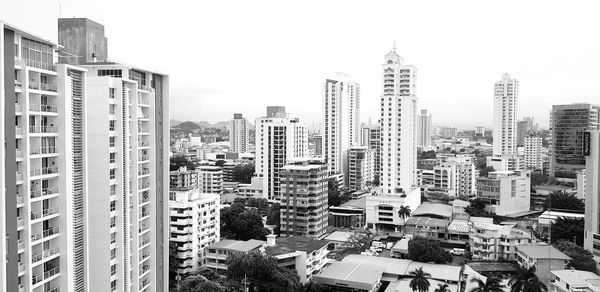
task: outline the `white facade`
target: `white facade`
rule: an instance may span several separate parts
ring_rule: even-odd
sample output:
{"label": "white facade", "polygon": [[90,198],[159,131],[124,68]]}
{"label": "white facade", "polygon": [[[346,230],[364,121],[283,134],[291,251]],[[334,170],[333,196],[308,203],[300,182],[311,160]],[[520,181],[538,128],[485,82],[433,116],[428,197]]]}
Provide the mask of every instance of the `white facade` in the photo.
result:
{"label": "white facade", "polygon": [[417,147],[425,147],[433,145],[431,140],[432,134],[431,128],[432,120],[431,114],[428,114],[427,110],[421,110],[421,114],[418,116],[417,125]]}
{"label": "white facade", "polygon": [[495,83],[494,88],[494,117],[493,140],[493,155],[495,156],[515,154],[517,143],[517,128],[516,124],[517,118],[517,107],[519,87],[518,80],[510,78],[510,75],[505,73],[502,77],[502,80]]}
{"label": "white facade", "polygon": [[585,225],[584,246],[587,250],[591,251],[596,259],[600,258],[600,248],[596,248],[600,245],[600,130],[589,131],[589,155],[586,156],[586,169],[585,174],[586,178],[585,193]]}
{"label": "white facade", "polygon": [[210,193],[221,194],[223,191],[223,171],[221,167],[210,165],[201,165],[195,168],[196,173],[197,171],[198,184],[198,188],[201,193]]}
{"label": "white facade", "polygon": [[477,181],[477,198],[486,201],[486,210],[497,215],[504,216],[516,214],[522,212],[530,211],[530,192],[531,188],[530,181],[530,173],[527,171],[496,171],[488,173],[488,177],[480,177]]}
{"label": "white facade", "polygon": [[329,174],[342,173],[344,177],[344,184],[347,185],[348,179],[347,151],[352,146],[360,145],[360,85],[356,82],[351,80],[348,75],[339,72],[335,77],[326,80],[323,86],[323,111],[322,130],[323,136],[322,143],[323,156],[328,165]]}
{"label": "white facade", "polygon": [[409,194],[417,182],[416,170],[417,166],[416,151],[417,131],[416,122],[417,108],[416,85],[416,67],[404,64],[404,60],[395,51],[395,47],[385,57],[385,62],[382,66],[382,84],[383,92],[381,96],[381,152],[382,170],[381,185],[385,195]]}
{"label": "white facade", "polygon": [[245,118],[243,118],[242,114],[234,114],[234,118],[229,122],[229,134],[230,152],[241,153],[249,152],[249,124]]}
{"label": "white facade", "polygon": [[0,21],[0,121],[0,168],[0,255],[2,259],[0,266],[0,291],[84,291],[88,285],[87,237],[85,233],[87,228],[87,201],[85,136],[86,112],[86,70],[79,67],[55,63],[57,45]]}
{"label": "white facade", "polygon": [[534,238],[530,232],[524,230],[518,229],[513,226],[507,225],[497,225],[490,222],[473,222],[469,236],[470,240],[469,245],[471,249],[473,260],[478,261],[497,261],[501,259],[510,261],[514,261],[518,258],[515,246],[526,244],[530,244],[534,242]]}
{"label": "white facade", "polygon": [[538,136],[529,135],[524,138],[524,167],[528,169],[543,169],[542,150],[542,138]]}
{"label": "white facade", "polygon": [[374,152],[365,146],[353,146],[348,151],[348,187],[350,191],[358,191],[365,190],[374,179]]}
{"label": "white facade", "polygon": [[397,231],[401,229],[405,222],[406,221],[397,214],[401,206],[408,206],[411,210],[415,210],[421,203],[420,189],[416,188],[410,193],[405,195],[379,195],[375,196],[371,195],[366,196],[365,219],[366,227],[367,229],[376,230]]}
{"label": "white facade", "polygon": [[168,285],[168,203],[165,197],[169,189],[168,156],[169,147],[168,80],[167,76],[117,63],[106,62],[83,66],[88,69],[88,106],[94,110],[87,111],[91,122],[87,124],[89,204],[94,207],[89,209],[89,218],[95,223],[89,225],[90,291],[165,291]]}
{"label": "white facade", "polygon": [[476,180],[477,178],[475,168],[472,157],[464,156],[459,156],[455,157],[447,157],[446,161],[434,166],[433,173],[433,186],[432,191],[442,191],[446,194],[452,197],[461,196],[473,196],[476,192]]}
{"label": "white facade", "polygon": [[266,117],[256,118],[256,144],[255,173],[262,181],[263,197],[271,201],[277,201],[279,198],[279,169],[285,165],[290,161],[308,156],[308,128],[297,119],[286,118],[284,109],[280,109],[280,111],[272,113]]}
{"label": "white facade", "polygon": [[170,242],[177,244],[178,273],[183,275],[196,271],[199,267],[203,265],[204,255],[204,249],[208,246],[220,240],[220,211],[219,213],[220,198],[219,194],[205,194],[201,193],[196,189],[183,189],[170,192],[169,202],[170,232]]}

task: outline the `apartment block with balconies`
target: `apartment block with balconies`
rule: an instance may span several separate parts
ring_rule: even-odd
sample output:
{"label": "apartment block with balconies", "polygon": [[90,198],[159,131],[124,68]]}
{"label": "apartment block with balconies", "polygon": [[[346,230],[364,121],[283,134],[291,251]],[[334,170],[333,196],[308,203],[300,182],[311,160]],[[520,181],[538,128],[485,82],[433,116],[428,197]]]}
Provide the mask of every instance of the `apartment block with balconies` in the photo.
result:
{"label": "apartment block with balconies", "polygon": [[195,172],[197,172],[198,188],[201,193],[210,193],[221,194],[223,191],[223,171],[221,167],[212,165],[201,165],[195,168]]}
{"label": "apartment block with balconies", "polygon": [[210,194],[200,193],[197,189],[183,188],[178,189],[171,189],[169,197],[170,243],[175,243],[177,246],[178,274],[185,275],[197,270],[204,263],[204,251],[206,247],[220,240],[220,220],[219,205],[220,199],[219,194]]}
{"label": "apartment block with balconies", "polygon": [[473,220],[469,236],[470,240],[470,246],[473,260],[484,261],[497,261],[501,259],[512,261],[517,260],[517,253],[516,246],[534,243],[534,238],[529,231],[524,230],[511,226],[499,225],[493,224],[492,220],[486,221],[475,220],[475,218],[471,218]]}
{"label": "apartment block with balconies", "polygon": [[488,173],[488,177],[481,177],[477,179],[477,198],[483,200],[486,204],[486,211],[503,216],[511,215],[523,212],[530,211],[530,171],[496,171]]}

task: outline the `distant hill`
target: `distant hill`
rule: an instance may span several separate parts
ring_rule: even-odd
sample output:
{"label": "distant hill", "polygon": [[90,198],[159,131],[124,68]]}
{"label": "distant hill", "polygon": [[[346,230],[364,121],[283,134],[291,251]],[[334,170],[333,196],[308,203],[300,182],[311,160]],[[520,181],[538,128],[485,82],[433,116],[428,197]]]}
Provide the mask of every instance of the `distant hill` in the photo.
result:
{"label": "distant hill", "polygon": [[177,126],[183,122],[178,120],[172,119],[170,119],[170,126],[172,127]]}

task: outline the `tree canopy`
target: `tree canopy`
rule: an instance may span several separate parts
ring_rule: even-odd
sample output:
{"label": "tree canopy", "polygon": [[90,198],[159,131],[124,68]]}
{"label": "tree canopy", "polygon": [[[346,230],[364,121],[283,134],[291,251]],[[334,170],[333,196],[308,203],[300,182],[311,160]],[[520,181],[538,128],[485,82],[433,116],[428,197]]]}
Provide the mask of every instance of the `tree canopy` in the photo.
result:
{"label": "tree canopy", "polygon": [[417,236],[410,240],[408,244],[408,259],[420,262],[433,262],[437,264],[444,264],[452,261],[452,256],[445,250],[441,246],[438,240],[422,237]]}
{"label": "tree canopy", "polygon": [[533,185],[533,186],[546,184],[549,180],[549,176],[543,174],[539,172],[532,172],[531,175],[531,185]]}
{"label": "tree canopy", "polygon": [[338,206],[350,200],[349,194],[347,190],[340,190],[340,189],[335,178],[330,178],[328,181],[328,205],[331,206]]}
{"label": "tree canopy", "polygon": [[577,270],[589,271],[598,274],[599,272],[596,266],[593,255],[590,251],[583,248],[579,246],[572,242],[564,240],[559,240],[555,245],[556,248],[567,255],[572,258],[569,263],[568,266]]}
{"label": "tree canopy", "polygon": [[487,166],[479,170],[479,176],[482,177],[487,177],[489,172],[492,172],[496,170],[491,166]]}
{"label": "tree canopy", "polygon": [[258,211],[254,209],[246,209],[243,204],[237,203],[233,203],[230,207],[222,209],[220,216],[221,236],[229,239],[240,240],[247,240],[251,239],[264,240],[265,236],[269,233],[268,229],[263,226],[262,218]]}
{"label": "tree canopy", "polygon": [[496,277],[489,277],[485,282],[479,278],[475,278],[471,279],[471,282],[476,284],[476,286],[468,292],[504,292],[503,285],[500,284],[500,279]]}
{"label": "tree canopy", "polygon": [[527,269],[520,267],[516,273],[512,276],[508,284],[511,292],[544,292],[548,291],[546,285],[542,283],[536,275],[534,267]]}
{"label": "tree canopy", "polygon": [[244,164],[240,164],[235,166],[232,171],[233,180],[237,182],[249,184],[247,183],[251,183],[251,179],[253,176],[255,171],[255,167],[254,164],[248,163]]}
{"label": "tree canopy", "polygon": [[558,217],[551,226],[551,239],[553,243],[560,241],[558,240],[574,241],[578,246],[583,246],[584,232],[585,218]]}
{"label": "tree canopy", "polygon": [[256,252],[242,253],[232,254],[228,260],[228,266],[227,275],[229,279],[240,282],[247,278],[250,291],[254,291],[255,287],[262,291],[268,292],[283,291],[298,291],[303,287],[298,276],[295,271],[291,271],[285,268],[281,268],[277,266],[277,260],[271,257],[265,256]]}
{"label": "tree canopy", "polygon": [[551,193],[548,197],[546,203],[548,209],[560,210],[577,211],[585,211],[585,205],[582,199],[578,198],[575,194],[567,192],[561,191],[557,191]]}
{"label": "tree canopy", "polygon": [[178,155],[170,158],[170,171],[174,171],[179,170],[179,168],[183,166],[187,167],[188,170],[193,170],[195,169],[195,165],[191,160],[186,157],[182,155]]}

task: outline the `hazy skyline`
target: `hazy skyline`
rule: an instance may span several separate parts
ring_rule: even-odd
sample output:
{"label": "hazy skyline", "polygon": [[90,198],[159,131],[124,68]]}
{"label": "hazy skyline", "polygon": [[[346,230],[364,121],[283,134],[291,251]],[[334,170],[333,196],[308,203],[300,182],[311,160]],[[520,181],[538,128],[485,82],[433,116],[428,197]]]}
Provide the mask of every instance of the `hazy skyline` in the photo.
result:
{"label": "hazy skyline", "polygon": [[361,84],[362,121],[378,119],[381,89],[381,66],[384,56],[396,41],[397,53],[417,68],[417,95],[420,109],[429,109],[435,126],[441,124],[463,128],[478,125],[491,126],[493,111],[493,85],[505,72],[520,81],[519,116],[533,116],[546,128],[551,105],[578,102],[600,103],[600,19],[595,15],[600,7],[596,2],[575,1],[562,6],[546,1],[511,1],[493,2],[473,1],[407,2],[307,1],[295,3],[275,1],[221,1],[217,2],[179,1],[42,1],[4,0],[0,6],[0,19],[45,38],[56,41],[56,29],[60,3],[62,17],[86,17],[105,25],[110,58],[169,74],[171,83],[171,119],[215,122],[229,120],[238,111],[251,120],[265,114],[267,105],[284,105],[289,113],[309,123],[321,121],[321,87],[325,78],[339,72],[347,73]]}

